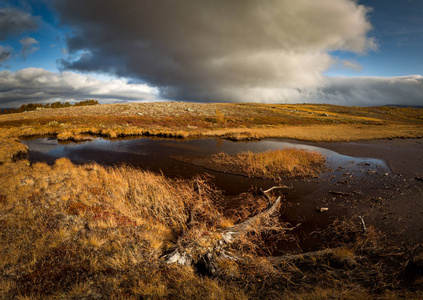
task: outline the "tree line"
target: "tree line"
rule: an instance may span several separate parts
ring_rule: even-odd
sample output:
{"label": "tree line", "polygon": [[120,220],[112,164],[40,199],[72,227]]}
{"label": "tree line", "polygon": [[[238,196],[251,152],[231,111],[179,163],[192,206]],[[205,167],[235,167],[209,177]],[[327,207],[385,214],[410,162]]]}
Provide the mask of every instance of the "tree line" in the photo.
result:
{"label": "tree line", "polygon": [[18,108],[8,108],[0,109],[0,114],[20,113],[22,112],[29,111],[33,111],[37,109],[51,109],[68,107],[75,106],[83,106],[96,105],[100,103],[96,100],[83,100],[85,101],[80,101],[73,104],[71,104],[68,102],[56,102],[43,104],[41,103],[34,103],[24,104],[22,105]]}

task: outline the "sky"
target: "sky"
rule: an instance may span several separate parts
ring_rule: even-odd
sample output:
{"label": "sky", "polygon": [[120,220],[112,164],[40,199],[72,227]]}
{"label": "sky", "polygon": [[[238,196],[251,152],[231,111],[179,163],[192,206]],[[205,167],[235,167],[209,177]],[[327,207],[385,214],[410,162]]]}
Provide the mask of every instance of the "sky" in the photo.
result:
{"label": "sky", "polygon": [[144,101],[242,102],[279,103],[325,103],[355,106],[400,105],[423,105],[423,0],[167,0],[0,0],[0,107],[17,107],[26,103],[95,99],[103,103],[114,103]]}

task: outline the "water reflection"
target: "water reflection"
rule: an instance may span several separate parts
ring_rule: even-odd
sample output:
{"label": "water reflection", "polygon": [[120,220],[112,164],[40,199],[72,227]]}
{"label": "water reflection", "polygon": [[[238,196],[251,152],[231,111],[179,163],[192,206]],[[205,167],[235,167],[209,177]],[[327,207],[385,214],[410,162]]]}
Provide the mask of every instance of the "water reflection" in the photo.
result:
{"label": "water reflection", "polygon": [[136,165],[140,164],[145,165],[145,161],[158,156],[163,163],[163,167],[166,168],[166,159],[172,156],[201,156],[224,152],[230,154],[235,154],[244,151],[249,151],[256,152],[288,148],[293,148],[302,149],[319,152],[326,156],[328,163],[334,165],[354,165],[365,164],[378,165],[384,168],[388,169],[387,164],[381,160],[369,158],[362,158],[343,155],[327,149],[314,146],[291,142],[278,140],[267,140],[256,142],[235,142],[218,139],[174,140],[142,138],[138,139],[129,139],[109,140],[101,138],[97,138],[92,141],[77,143],[60,143],[54,138],[40,138],[24,141],[22,142],[27,145],[31,151],[36,151],[56,157],[67,157],[78,162],[95,162],[104,164],[108,164],[112,162],[124,162]]}

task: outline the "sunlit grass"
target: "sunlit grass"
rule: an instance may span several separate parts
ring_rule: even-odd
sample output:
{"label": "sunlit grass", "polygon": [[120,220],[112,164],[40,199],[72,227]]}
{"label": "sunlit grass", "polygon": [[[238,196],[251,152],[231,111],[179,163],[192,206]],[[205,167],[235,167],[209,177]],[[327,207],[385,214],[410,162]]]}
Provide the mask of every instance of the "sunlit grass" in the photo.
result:
{"label": "sunlit grass", "polygon": [[295,178],[314,177],[318,175],[323,168],[326,159],[318,152],[289,148],[288,149],[269,151],[256,153],[248,152],[243,152],[236,155],[228,155],[224,153],[220,153],[212,156],[212,160],[215,164],[228,166],[230,169],[234,169],[240,172],[245,173],[250,177],[258,177],[279,180],[289,178]]}
{"label": "sunlit grass", "polygon": [[75,166],[68,159],[58,159],[52,167],[39,162],[31,166],[27,161],[0,164],[0,223],[1,227],[0,242],[0,270],[5,277],[0,281],[0,290],[5,298],[30,297],[54,298],[62,296],[103,298],[107,295],[115,298],[138,297],[177,297],[184,294],[189,298],[208,298],[231,299],[246,298],[237,287],[228,287],[211,279],[201,279],[189,268],[175,268],[163,265],[160,257],[175,241],[175,234],[186,230],[191,210],[196,212],[196,224],[203,228],[210,228],[230,225],[231,221],[221,215],[211,202],[211,189],[204,187],[200,198],[194,188],[203,181],[172,181],[162,176],[123,166],[115,168],[106,168],[96,165]]}
{"label": "sunlit grass", "polygon": [[0,115],[0,126],[3,131],[2,136],[15,138],[42,135],[58,135],[59,139],[76,141],[86,139],[85,135],[96,135],[111,138],[130,136],[152,136],[176,138],[217,137],[223,136],[235,140],[269,138],[289,138],[316,141],[350,141],[402,137],[423,137],[423,109],[411,108],[377,107],[348,107],[332,105],[323,105],[299,104],[295,105],[267,104],[205,104],[173,102],[164,103],[113,104],[53,109],[6,115]]}

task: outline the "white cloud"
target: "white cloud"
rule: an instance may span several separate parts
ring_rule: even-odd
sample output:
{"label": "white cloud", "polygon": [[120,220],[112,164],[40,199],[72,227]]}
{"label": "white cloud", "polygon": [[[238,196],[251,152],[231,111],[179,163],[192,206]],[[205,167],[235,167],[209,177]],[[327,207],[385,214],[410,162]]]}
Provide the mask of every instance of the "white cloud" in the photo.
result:
{"label": "white cloud", "polygon": [[156,99],[157,95],[157,90],[146,85],[142,84],[129,84],[124,80],[117,79],[104,81],[92,77],[70,72],[57,73],[51,72],[41,68],[27,68],[16,72],[4,71],[0,71],[0,107],[7,107],[19,106],[23,103],[32,102],[45,102],[96,99],[105,102],[131,101],[150,100]]}

